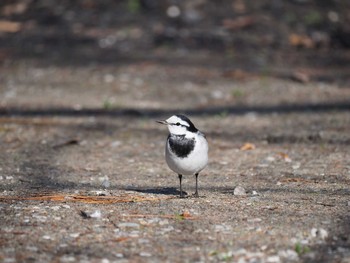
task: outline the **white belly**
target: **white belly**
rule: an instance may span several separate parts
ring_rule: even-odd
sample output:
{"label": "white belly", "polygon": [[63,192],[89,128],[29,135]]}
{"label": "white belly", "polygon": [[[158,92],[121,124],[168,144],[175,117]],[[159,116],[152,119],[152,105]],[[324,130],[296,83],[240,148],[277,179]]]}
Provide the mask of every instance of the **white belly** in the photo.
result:
{"label": "white belly", "polygon": [[208,144],[205,138],[201,136],[196,136],[196,145],[192,152],[185,158],[181,158],[175,155],[170,149],[170,148],[167,142],[166,149],[166,161],[170,169],[178,174],[187,175],[193,175],[199,172],[205,168],[208,162]]}

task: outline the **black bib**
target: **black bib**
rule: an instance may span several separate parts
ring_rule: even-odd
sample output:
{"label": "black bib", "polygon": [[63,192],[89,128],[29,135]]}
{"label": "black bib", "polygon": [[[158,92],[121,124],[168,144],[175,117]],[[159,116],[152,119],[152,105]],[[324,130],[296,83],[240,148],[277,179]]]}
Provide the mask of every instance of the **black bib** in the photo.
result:
{"label": "black bib", "polygon": [[169,147],[170,145],[170,150],[180,158],[184,158],[188,156],[193,150],[195,145],[195,139],[193,138],[191,139],[185,138],[185,135],[169,135],[168,137]]}

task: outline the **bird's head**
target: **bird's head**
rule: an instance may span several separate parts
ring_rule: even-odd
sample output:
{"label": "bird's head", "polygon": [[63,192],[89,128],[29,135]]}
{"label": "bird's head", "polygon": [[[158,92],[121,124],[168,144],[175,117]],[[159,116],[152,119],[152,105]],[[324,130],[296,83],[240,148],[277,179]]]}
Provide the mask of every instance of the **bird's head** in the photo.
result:
{"label": "bird's head", "polygon": [[182,115],[174,115],[169,118],[165,120],[157,121],[159,123],[167,125],[168,128],[170,133],[176,135],[185,135],[188,133],[194,133],[198,131],[194,125],[186,116]]}

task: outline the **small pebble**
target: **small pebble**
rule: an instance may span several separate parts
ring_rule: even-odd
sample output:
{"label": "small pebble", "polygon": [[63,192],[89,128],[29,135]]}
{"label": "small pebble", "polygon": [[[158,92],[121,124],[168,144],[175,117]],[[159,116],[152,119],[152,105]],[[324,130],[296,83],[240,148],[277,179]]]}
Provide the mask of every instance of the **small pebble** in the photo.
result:
{"label": "small pebble", "polygon": [[218,258],[222,261],[228,261],[226,260],[232,258],[233,254],[232,251],[227,251],[229,252],[223,252],[218,254]]}
{"label": "small pebble", "polygon": [[257,223],[262,221],[262,219],[260,218],[251,218],[247,220],[248,222],[253,223]]}
{"label": "small pebble", "polygon": [[164,228],[162,230],[164,233],[173,231],[174,229],[174,227],[172,226],[168,226],[170,227]]}
{"label": "small pebble", "polygon": [[130,237],[134,237],[135,238],[139,237],[139,233],[140,235],[139,231],[131,231],[129,234]]}
{"label": "small pebble", "polygon": [[282,258],[287,259],[291,261],[298,261],[299,259],[299,257],[296,251],[289,249],[285,250],[282,250],[278,252],[278,255]]}
{"label": "small pebble", "polygon": [[107,75],[103,75],[105,76],[103,77],[105,82],[108,83],[112,83],[114,80],[114,76],[111,74],[105,74]]}
{"label": "small pebble", "polygon": [[243,187],[239,186],[237,186],[234,190],[234,195],[238,196],[242,196],[246,195],[246,191]]}
{"label": "small pebble", "polygon": [[263,251],[267,249],[269,247],[266,245],[264,245],[259,248]]}
{"label": "small pebble", "polygon": [[147,252],[141,252],[140,255],[142,257],[150,257],[153,255]]}
{"label": "small pebble", "polygon": [[75,262],[76,260],[77,259],[73,256],[71,256],[65,255],[61,257],[60,260],[62,262]]}
{"label": "small pebble", "polygon": [[140,228],[140,224],[136,223],[128,222],[124,222],[126,223],[122,223],[118,224],[118,227],[121,228],[138,228],[136,229]]}
{"label": "small pebble", "polygon": [[110,194],[106,191],[101,191],[97,190],[99,191],[92,191],[95,195],[100,196],[107,196]]}
{"label": "small pebble", "polygon": [[80,236],[80,233],[72,233],[68,235],[71,236],[69,237],[76,238]]}
{"label": "small pebble", "polygon": [[92,218],[101,218],[101,211],[99,210],[94,211],[92,214],[90,214],[91,219]]}
{"label": "small pebble", "polygon": [[120,141],[114,141],[109,145],[113,148],[114,148],[119,146],[123,143]]}
{"label": "small pebble", "polygon": [[295,170],[296,170],[300,168],[301,164],[300,163],[296,163],[291,167]]}
{"label": "small pebble", "polygon": [[275,256],[269,256],[266,260],[266,262],[271,263],[277,263],[281,262],[280,257],[277,255],[273,255]]}
{"label": "small pebble", "polygon": [[275,157],[271,156],[268,156],[268,158],[267,156],[265,160],[271,162],[275,161]]}
{"label": "small pebble", "polygon": [[169,220],[167,219],[159,221],[159,225],[163,226],[164,225],[168,225],[169,224]]}
{"label": "small pebble", "polygon": [[105,179],[101,184],[101,186],[105,188],[109,188],[110,187],[110,183],[108,179]]}
{"label": "small pebble", "polygon": [[27,245],[26,250],[33,252],[37,252],[38,250],[38,248],[34,246],[28,246]]}
{"label": "small pebble", "polygon": [[325,240],[328,236],[328,232],[324,229],[322,228],[316,229],[316,228],[312,228],[311,231],[311,235],[313,238],[317,238],[321,240]]}
{"label": "small pebble", "polygon": [[91,218],[101,218],[101,211],[99,210],[97,210],[91,213],[91,212],[80,211],[80,215],[84,218],[86,219]]}
{"label": "small pebble", "polygon": [[147,239],[140,238],[138,241],[139,244],[148,244],[150,241]]}
{"label": "small pebble", "polygon": [[58,211],[60,208],[60,206],[54,206],[49,208],[53,209],[51,210]]}

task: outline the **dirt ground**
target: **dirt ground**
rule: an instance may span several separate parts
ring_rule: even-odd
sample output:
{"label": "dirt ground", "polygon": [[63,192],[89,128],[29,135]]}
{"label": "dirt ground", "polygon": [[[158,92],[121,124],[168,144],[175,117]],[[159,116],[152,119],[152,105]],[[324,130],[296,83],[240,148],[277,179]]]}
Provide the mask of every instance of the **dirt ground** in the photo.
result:
{"label": "dirt ground", "polygon": [[[350,121],[349,50],[329,47],[325,49],[266,48],[254,50],[254,45],[232,55],[228,49],[220,51],[207,47],[199,49],[192,45],[186,46],[188,38],[169,45],[154,46],[139,50],[132,40],[128,44],[134,52],[122,52],[123,42],[118,42],[110,49],[103,49],[88,41],[69,44],[54,44],[41,36],[56,36],[49,30],[64,27],[54,24],[39,33],[31,28],[17,34],[0,36],[9,41],[0,43],[0,216],[0,262],[271,262],[350,262]],[[164,146],[168,131],[154,120],[167,118],[175,113],[185,113],[207,137],[209,142],[209,165],[199,176],[199,198],[193,198],[195,177],[184,177],[183,185],[188,197],[179,199],[177,175],[170,171],[164,160]],[[245,194],[237,194],[238,187],[244,187]],[[146,30],[144,34],[146,41],[151,34]],[[98,35],[111,33],[103,29]]]}

